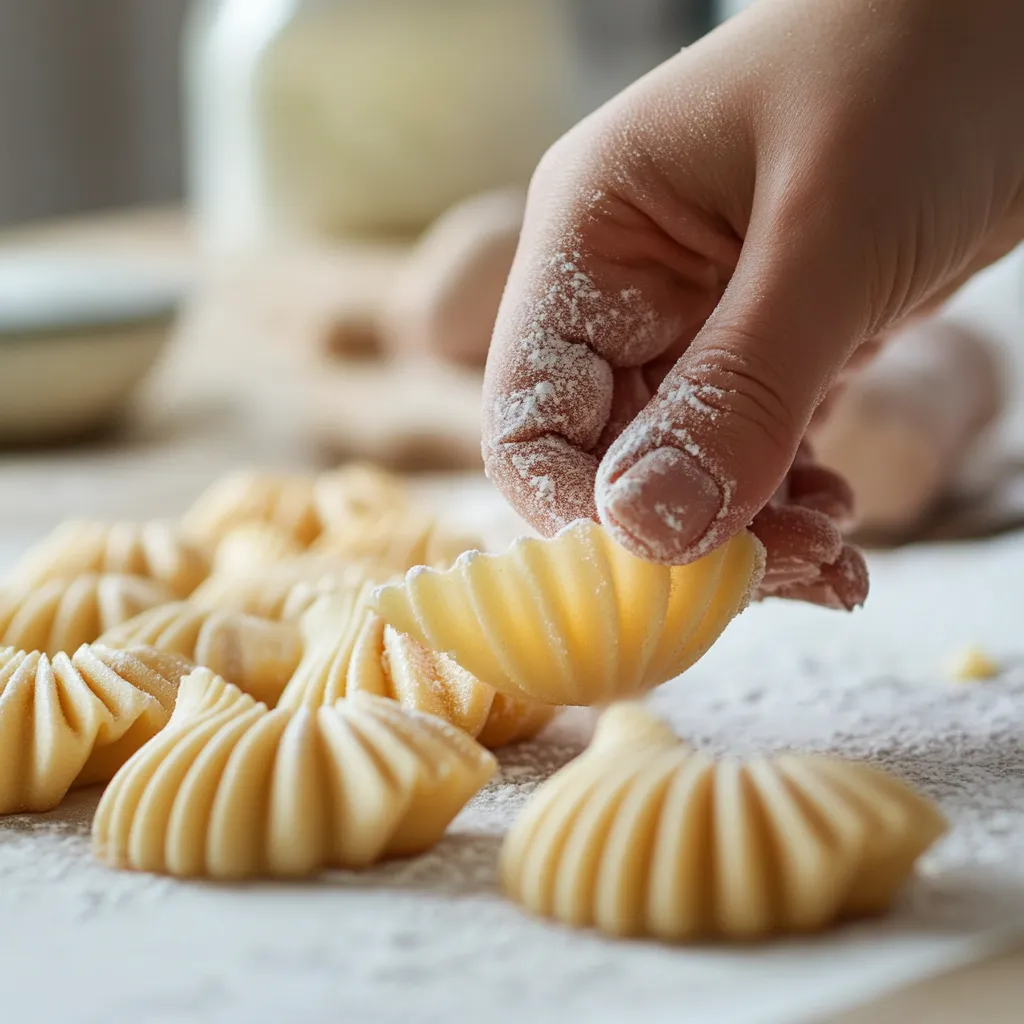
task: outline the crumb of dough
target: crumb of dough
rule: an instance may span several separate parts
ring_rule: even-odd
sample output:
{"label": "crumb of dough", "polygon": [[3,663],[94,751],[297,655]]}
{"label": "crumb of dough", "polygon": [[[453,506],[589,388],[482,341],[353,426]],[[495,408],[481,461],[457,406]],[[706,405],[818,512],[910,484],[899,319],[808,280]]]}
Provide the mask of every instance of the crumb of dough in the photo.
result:
{"label": "crumb of dough", "polygon": [[990,679],[998,675],[1001,670],[1001,666],[981,648],[973,645],[963,649],[950,661],[948,669],[950,676],[958,681],[967,682]]}

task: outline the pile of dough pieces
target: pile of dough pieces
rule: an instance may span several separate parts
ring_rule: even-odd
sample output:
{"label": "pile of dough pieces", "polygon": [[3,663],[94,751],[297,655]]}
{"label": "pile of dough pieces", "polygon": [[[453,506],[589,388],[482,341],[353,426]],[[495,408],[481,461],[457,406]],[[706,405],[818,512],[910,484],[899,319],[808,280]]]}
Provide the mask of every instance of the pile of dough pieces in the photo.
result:
{"label": "pile of dough pieces", "polygon": [[757,936],[818,928],[850,915],[881,911],[945,824],[929,803],[875,770],[818,757],[713,763],[684,744],[631,700],[684,671],[702,656],[749,599],[764,567],[762,546],[747,532],[687,567],[665,567],[630,556],[594,522],[575,522],[550,539],[522,538],[501,553],[487,553],[412,500],[401,478],[356,463],[315,477],[243,471],[215,483],[179,521],[138,524],[66,523],[25,555],[0,587],[0,814],[49,811],[74,787],[108,782],[93,823],[94,854],[111,865],[184,877],[227,879],[306,876],[330,868],[357,869],[428,850],[499,767],[491,750],[538,736],[562,705],[609,705],[590,750],[540,787],[507,837],[501,870],[508,895],[533,912],[617,935],[649,935],[671,940]]}

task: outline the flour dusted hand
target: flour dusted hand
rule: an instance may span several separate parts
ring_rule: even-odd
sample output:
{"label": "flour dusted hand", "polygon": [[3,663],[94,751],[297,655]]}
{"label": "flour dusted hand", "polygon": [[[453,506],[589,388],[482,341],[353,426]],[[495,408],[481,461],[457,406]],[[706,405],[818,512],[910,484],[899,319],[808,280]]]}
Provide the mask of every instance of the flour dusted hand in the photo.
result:
{"label": "flour dusted hand", "polygon": [[850,512],[850,491],[840,479],[816,465],[803,437],[830,385],[861,346],[933,307],[970,275],[1010,250],[1024,235],[1024,143],[1017,101],[1024,87],[1018,42],[1024,33],[1024,7],[995,0],[894,0],[882,9],[863,0],[763,0],[652,72],[572,130],[543,159],[532,182],[521,240],[500,310],[487,369],[483,452],[490,475],[517,509],[548,535],[579,516],[598,519],[632,552],[660,562],[686,564],[750,525],[769,552],[763,591],[849,609],[865,598],[868,580],[860,554],[842,542],[839,528]]}

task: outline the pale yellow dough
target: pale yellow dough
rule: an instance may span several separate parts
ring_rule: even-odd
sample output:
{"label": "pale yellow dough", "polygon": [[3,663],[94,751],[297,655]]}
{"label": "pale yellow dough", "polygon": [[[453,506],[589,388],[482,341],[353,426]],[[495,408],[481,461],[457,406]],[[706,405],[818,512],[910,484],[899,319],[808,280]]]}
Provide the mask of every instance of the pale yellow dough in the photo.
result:
{"label": "pale yellow dough", "polygon": [[372,464],[355,462],[321,474],[316,480],[314,486],[315,503],[324,531],[345,530],[354,522],[364,522],[378,515],[410,506],[410,498],[407,487],[400,477]]}
{"label": "pale yellow dough", "polygon": [[306,555],[299,558],[243,572],[216,574],[209,577],[188,600],[195,606],[212,609],[230,609],[273,620],[296,620],[320,595],[359,589],[368,579],[382,584],[395,575],[391,570],[324,556]]}
{"label": "pale yellow dough", "polygon": [[948,668],[949,673],[953,678],[963,682],[969,682],[986,680],[998,676],[1001,670],[1000,665],[982,649],[972,645],[962,650],[952,659]]}
{"label": "pale yellow dough", "polygon": [[0,814],[46,811],[58,805],[70,787],[108,780],[130,755],[168,723],[179,680],[193,666],[180,658],[150,649],[114,651],[96,645],[81,647],[71,658],[63,652],[50,659],[39,651],[28,653],[7,648],[0,650]]}
{"label": "pale yellow dough", "polygon": [[187,597],[209,573],[209,561],[201,549],[187,538],[173,525],[161,522],[108,524],[88,521],[67,521],[27,552],[13,570],[5,584],[9,590],[28,590],[54,578],[69,578],[85,573],[104,573],[134,575],[156,580],[169,588],[175,597]]}
{"label": "pale yellow dough", "polygon": [[183,530],[213,548],[232,530],[249,523],[268,523],[283,531],[302,547],[308,546],[320,532],[321,526],[315,503],[313,477],[248,470],[242,470],[218,479],[195,501],[182,520]]}
{"label": "pale yellow dough", "polygon": [[99,643],[111,648],[150,647],[175,654],[228,679],[259,700],[275,704],[299,663],[303,649],[302,636],[294,625],[262,619],[229,610],[213,610],[198,608],[186,601],[154,608],[105,633]]}
{"label": "pale yellow dough", "polygon": [[328,868],[364,868],[384,858],[415,855],[436,844],[455,815],[496,770],[495,758],[460,731],[436,718],[408,711],[389,700],[362,695],[326,707],[272,710],[201,668],[183,680],[171,724],[122,768],[103,795],[93,823],[93,849],[100,859],[117,866],[187,877],[238,879],[261,876],[297,877]]}
{"label": "pale yellow dough", "polygon": [[59,652],[74,653],[81,645],[95,641],[101,634],[148,609],[173,600],[170,590],[157,581],[135,576],[89,573],[70,578],[51,579],[24,591],[0,592],[0,646],[29,651],[37,650],[52,656]]}
{"label": "pale yellow dough", "polygon": [[217,545],[213,561],[212,574],[233,575],[276,564],[301,555],[305,549],[289,533],[270,523],[254,522],[243,524],[229,531]]}
{"label": "pale yellow dough", "polygon": [[446,569],[463,553],[480,545],[479,539],[452,532],[427,513],[417,509],[398,508],[372,516],[352,520],[323,534],[313,547],[313,551],[334,557],[369,562],[403,572],[420,564]]}
{"label": "pale yellow dough", "polygon": [[594,927],[616,936],[649,936],[671,941],[714,939],[753,940],[776,934],[815,931],[844,918],[885,911],[921,854],[947,830],[939,810],[902,783],[871,767],[826,757],[785,755],[771,759],[713,761],[691,750],[644,710],[627,704],[606,711],[590,749],[537,789],[506,838],[501,855],[501,875],[506,892],[530,911],[578,927]]}
{"label": "pale yellow dough", "polygon": [[373,585],[369,584],[360,591],[323,597],[311,606],[299,622],[305,636],[305,654],[278,705],[285,708],[314,707],[362,692],[392,699],[408,708],[433,715],[452,723],[492,749],[535,736],[553,718],[556,709],[530,700],[503,697],[442,654],[429,651],[411,638],[385,625],[371,609]]}
{"label": "pale yellow dough", "polygon": [[385,621],[432,650],[444,652],[483,682],[510,696],[530,698],[548,704],[593,705],[637,695],[680,674],[701,657],[746,603],[763,570],[763,548],[747,531],[688,566],[667,567],[633,557],[594,522],[578,521],[550,539],[521,538],[502,554],[467,553],[449,570],[413,569],[402,582],[379,589],[376,608]]}

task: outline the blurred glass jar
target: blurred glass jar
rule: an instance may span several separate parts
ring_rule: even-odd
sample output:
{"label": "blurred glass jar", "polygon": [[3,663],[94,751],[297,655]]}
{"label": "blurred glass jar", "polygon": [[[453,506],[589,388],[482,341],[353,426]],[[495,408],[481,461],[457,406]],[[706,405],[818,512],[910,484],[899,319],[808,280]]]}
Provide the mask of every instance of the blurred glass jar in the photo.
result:
{"label": "blurred glass jar", "polygon": [[317,237],[416,233],[456,201],[483,189],[525,181],[544,149],[580,115],[576,99],[577,58],[571,19],[563,0],[195,0],[186,31],[184,49],[190,190],[204,240],[220,248],[258,245],[293,235]]}

